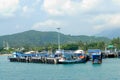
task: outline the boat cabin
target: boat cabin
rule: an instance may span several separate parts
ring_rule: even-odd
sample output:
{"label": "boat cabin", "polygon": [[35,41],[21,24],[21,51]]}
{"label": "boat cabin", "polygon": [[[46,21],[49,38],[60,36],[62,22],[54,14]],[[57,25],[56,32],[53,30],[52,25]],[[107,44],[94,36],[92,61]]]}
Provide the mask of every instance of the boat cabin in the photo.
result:
{"label": "boat cabin", "polygon": [[99,49],[90,49],[89,48],[88,53],[91,59],[93,64],[96,63],[101,64],[102,63],[102,59],[101,50]]}

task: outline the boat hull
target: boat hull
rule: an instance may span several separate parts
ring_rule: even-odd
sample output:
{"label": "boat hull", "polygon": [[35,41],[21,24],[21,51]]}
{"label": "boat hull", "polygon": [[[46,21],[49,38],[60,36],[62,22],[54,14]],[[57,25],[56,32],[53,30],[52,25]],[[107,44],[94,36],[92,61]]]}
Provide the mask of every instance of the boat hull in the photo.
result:
{"label": "boat hull", "polygon": [[86,60],[84,59],[80,59],[82,60],[68,60],[58,61],[58,64],[66,64],[79,63],[86,63]]}
{"label": "boat hull", "polygon": [[91,62],[94,64],[101,64],[102,62],[102,60],[100,59],[96,59]]}

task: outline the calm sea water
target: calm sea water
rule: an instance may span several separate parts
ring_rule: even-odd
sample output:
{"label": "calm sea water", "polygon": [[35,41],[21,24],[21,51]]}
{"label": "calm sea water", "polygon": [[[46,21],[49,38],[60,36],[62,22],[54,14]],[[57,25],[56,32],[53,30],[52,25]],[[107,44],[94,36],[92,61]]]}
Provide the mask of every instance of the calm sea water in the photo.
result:
{"label": "calm sea water", "polygon": [[84,64],[56,64],[58,65],[52,64],[44,64],[28,63],[24,63],[10,62],[8,61],[6,56],[0,56],[0,80],[120,80],[120,59],[116,58],[112,59],[104,59],[102,64],[97,64],[93,65],[91,62],[88,62]]}

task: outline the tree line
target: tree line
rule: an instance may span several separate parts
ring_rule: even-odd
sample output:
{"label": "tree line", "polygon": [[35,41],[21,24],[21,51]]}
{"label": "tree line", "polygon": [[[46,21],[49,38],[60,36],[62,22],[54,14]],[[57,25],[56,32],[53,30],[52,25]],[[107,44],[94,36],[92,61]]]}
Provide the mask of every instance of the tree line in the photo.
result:
{"label": "tree line", "polygon": [[[117,50],[120,50],[120,38],[118,37],[119,38],[114,38],[109,42],[100,41],[94,42],[84,42],[80,41],[72,43],[69,43],[61,44],[61,49],[68,50],[74,50],[81,49],[87,51],[89,49],[98,49],[105,50],[105,46],[106,47],[109,45],[114,45]],[[36,46],[31,46],[27,45],[20,48],[21,47],[16,48],[18,47],[14,48],[8,48],[10,49],[1,48],[0,51],[1,54],[10,53],[14,51],[20,51],[25,52],[33,50],[34,51],[39,51],[39,52],[44,50],[49,51],[54,51],[58,49],[58,45],[57,44],[53,44],[49,43],[51,44],[47,44],[44,46],[41,45],[41,46],[34,47]]]}

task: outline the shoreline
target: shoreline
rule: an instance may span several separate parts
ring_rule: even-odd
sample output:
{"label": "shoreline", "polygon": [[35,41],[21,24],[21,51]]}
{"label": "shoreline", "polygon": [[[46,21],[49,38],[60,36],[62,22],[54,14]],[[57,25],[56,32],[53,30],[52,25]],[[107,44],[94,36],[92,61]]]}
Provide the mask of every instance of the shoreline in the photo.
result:
{"label": "shoreline", "polygon": [[0,56],[11,56],[13,54],[0,54]]}

